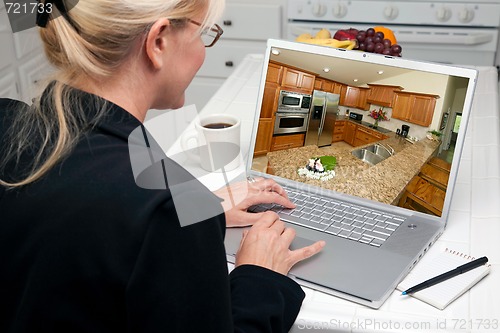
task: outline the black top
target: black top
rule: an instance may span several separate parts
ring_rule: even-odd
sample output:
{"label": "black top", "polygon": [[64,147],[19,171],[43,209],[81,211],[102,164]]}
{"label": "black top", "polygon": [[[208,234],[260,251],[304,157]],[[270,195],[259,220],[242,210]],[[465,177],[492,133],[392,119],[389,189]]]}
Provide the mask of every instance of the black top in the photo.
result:
{"label": "black top", "polygon": [[[86,133],[68,157],[37,182],[10,191],[0,186],[0,332],[98,333],[103,332],[285,332],[289,330],[299,311],[304,294],[297,284],[285,276],[257,266],[247,265],[236,268],[228,275],[224,246],[225,220],[223,214],[199,223],[181,227],[169,190],[146,190],[136,185],[132,171],[127,141],[130,133],[142,124],[119,106],[112,104],[108,116]],[[18,104],[12,100],[0,99],[0,154],[6,143],[3,136],[10,124],[10,116]],[[206,190],[195,193],[208,205],[220,205],[219,199]],[[0,177],[10,181],[22,169],[22,165],[10,166]],[[167,169],[176,168],[188,178],[193,178],[173,161],[165,158],[164,165]],[[97,96],[79,92],[90,106]],[[89,107],[86,112],[95,112]]]}

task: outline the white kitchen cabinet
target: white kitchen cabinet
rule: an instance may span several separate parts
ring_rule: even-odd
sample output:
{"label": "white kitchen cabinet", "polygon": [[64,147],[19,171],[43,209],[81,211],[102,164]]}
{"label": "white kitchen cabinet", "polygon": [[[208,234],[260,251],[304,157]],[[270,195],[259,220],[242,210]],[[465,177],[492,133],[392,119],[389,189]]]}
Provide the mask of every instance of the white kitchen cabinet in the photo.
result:
{"label": "white kitchen cabinet", "polygon": [[0,98],[4,98],[19,99],[18,88],[16,77],[14,73],[13,72],[9,72],[5,74],[0,74]]}
{"label": "white kitchen cabinet", "polygon": [[220,40],[211,48],[207,48],[206,59],[186,93],[186,105],[195,104],[200,111],[226,79],[241,62],[246,55],[252,53],[264,54],[268,38],[282,38],[283,30],[284,0],[256,0],[252,1],[244,0],[228,0],[224,13],[218,23],[224,31]]}
{"label": "white kitchen cabinet", "polygon": [[31,104],[32,98],[38,95],[37,84],[51,72],[52,68],[49,64],[44,55],[42,43],[36,28],[29,29],[21,32],[13,33],[11,29],[10,24],[3,3],[0,4],[0,97],[5,97],[19,99]]}

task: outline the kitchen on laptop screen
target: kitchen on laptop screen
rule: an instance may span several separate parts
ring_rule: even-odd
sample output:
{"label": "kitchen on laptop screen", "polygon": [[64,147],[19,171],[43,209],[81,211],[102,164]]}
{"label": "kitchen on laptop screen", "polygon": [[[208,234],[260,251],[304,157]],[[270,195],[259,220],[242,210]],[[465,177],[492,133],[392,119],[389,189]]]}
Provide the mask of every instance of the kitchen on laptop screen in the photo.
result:
{"label": "kitchen on laptop screen", "polygon": [[403,207],[438,216],[442,216],[445,194],[449,187],[448,181],[469,82],[467,78],[372,63],[366,61],[346,59],[285,49],[274,50],[270,56],[251,169],[285,178],[388,204]]}

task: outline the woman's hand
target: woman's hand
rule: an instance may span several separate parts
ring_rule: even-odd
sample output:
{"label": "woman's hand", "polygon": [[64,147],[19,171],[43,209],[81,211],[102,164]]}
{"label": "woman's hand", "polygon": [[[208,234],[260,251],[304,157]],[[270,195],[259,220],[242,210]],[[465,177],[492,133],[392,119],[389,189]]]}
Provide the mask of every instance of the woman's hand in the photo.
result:
{"label": "woman's hand", "polygon": [[270,269],[276,272],[286,275],[295,264],[320,252],[325,245],[325,241],[320,241],[306,247],[291,251],[289,247],[295,237],[295,230],[286,227],[284,222],[281,221],[276,213],[268,211],[260,215],[259,219],[250,229],[245,231],[236,257],[236,266],[250,264],[259,266]]}
{"label": "woman's hand", "polygon": [[257,178],[252,182],[242,181],[220,189],[214,192],[216,195],[224,199],[223,205],[226,217],[226,227],[239,227],[252,225],[262,217],[264,213],[248,213],[248,208],[256,204],[269,203],[273,203],[281,205],[287,208],[295,208],[295,206],[289,199],[284,189],[272,179]]}

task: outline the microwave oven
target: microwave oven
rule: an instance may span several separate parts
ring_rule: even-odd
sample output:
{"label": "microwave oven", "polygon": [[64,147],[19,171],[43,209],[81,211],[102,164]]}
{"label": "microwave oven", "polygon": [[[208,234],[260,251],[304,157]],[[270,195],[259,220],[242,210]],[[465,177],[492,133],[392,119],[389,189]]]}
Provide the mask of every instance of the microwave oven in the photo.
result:
{"label": "microwave oven", "polygon": [[278,108],[278,112],[308,113],[311,105],[312,95],[303,93],[284,91],[286,90],[281,90],[279,99]]}

